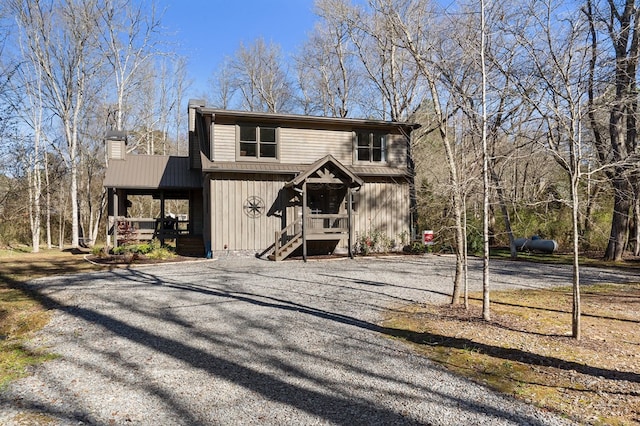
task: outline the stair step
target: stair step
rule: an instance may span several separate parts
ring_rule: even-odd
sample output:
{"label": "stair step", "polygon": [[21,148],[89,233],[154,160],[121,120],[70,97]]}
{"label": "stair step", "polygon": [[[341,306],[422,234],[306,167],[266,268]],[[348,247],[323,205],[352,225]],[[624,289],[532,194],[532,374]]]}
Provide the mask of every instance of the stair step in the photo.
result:
{"label": "stair step", "polygon": [[302,236],[298,235],[280,247],[278,251],[273,253],[268,259],[279,261],[277,260],[283,260],[288,257],[288,255],[295,251],[302,243]]}

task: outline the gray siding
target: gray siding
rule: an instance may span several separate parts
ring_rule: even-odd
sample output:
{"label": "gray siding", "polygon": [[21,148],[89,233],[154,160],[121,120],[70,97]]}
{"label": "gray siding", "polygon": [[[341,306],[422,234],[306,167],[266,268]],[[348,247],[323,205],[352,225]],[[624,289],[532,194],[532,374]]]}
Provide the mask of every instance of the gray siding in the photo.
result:
{"label": "gray siding", "polygon": [[[286,200],[281,190],[290,177],[279,175],[239,175],[221,174],[212,176],[210,183],[211,233],[211,247],[213,251],[223,251],[226,244],[228,250],[236,250],[261,252],[274,243],[275,239],[275,232],[282,230],[284,219],[281,210]],[[250,217],[245,213],[244,208],[246,201],[250,196],[258,196],[265,202],[265,212],[259,217]]]}
{"label": "gray siding", "polygon": [[[240,175],[218,174],[210,181],[211,235],[211,247],[214,252],[223,252],[226,244],[228,250],[249,251],[260,253],[272,245],[275,239],[275,232],[279,232],[286,224],[293,221],[300,210],[289,206],[287,193],[282,189],[290,177],[279,175]],[[409,201],[409,184],[403,180],[374,180],[365,182],[361,190],[353,218],[355,237],[377,232],[383,233],[392,240],[399,242],[402,232],[410,232]],[[261,216],[254,218],[247,215],[243,208],[248,197],[256,195],[264,201],[266,210]],[[344,238],[339,245],[345,247],[348,241]]]}
{"label": "gray siding", "polygon": [[393,134],[389,136],[387,142],[387,165],[391,167],[399,167],[403,168],[407,166],[407,141],[405,137],[399,134]]}
{"label": "gray siding", "polygon": [[236,143],[236,134],[235,125],[228,125],[216,124],[212,126],[212,133],[214,140],[212,152],[212,159],[216,161],[235,161]]}
{"label": "gray siding", "polygon": [[384,234],[392,240],[399,241],[401,234],[405,231],[409,236],[410,228],[410,202],[409,185],[405,180],[387,181],[366,181],[360,190],[354,216],[354,233],[356,237],[376,232]]}
{"label": "gray siding", "polygon": [[352,133],[344,131],[332,130],[298,129],[290,128],[280,128],[280,152],[281,156],[280,161],[286,163],[311,164],[321,158],[329,154],[345,165],[351,165],[353,161],[352,146]]}
{"label": "gray siding", "polygon": [[[279,130],[279,162],[283,164],[311,164],[317,160],[329,154],[345,165],[350,166],[354,164],[353,145],[353,135],[352,131],[282,127]],[[212,133],[214,140],[212,155],[214,161],[227,162],[236,161],[236,124],[221,124],[217,123],[213,126]],[[406,140],[402,135],[396,134],[388,137],[387,156],[387,164],[381,163],[360,163],[402,168],[406,167]]]}

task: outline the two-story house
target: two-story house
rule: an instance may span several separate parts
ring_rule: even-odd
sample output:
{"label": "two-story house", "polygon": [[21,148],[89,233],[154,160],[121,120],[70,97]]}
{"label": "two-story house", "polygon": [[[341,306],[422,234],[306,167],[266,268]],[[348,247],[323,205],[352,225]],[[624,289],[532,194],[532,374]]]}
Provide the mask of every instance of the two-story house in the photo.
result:
{"label": "two-story house", "polygon": [[[373,233],[383,234],[395,241],[411,233],[410,205],[412,178],[408,165],[410,135],[415,125],[383,121],[222,110],[209,108],[199,101],[190,101],[189,106],[189,157],[125,155],[126,147],[123,138],[107,138],[109,164],[104,184],[109,192],[109,231],[117,245],[122,224],[136,222],[127,216],[127,196],[133,194],[151,195],[161,200],[184,199],[189,201],[188,225],[176,233],[178,251],[190,241],[200,245],[202,253],[209,256],[227,251],[243,251],[280,260],[296,252],[304,256],[337,252],[352,254],[356,238]],[[161,239],[170,235],[162,232],[163,227],[161,219],[149,234],[160,232]],[[164,219],[164,206],[160,215]]]}

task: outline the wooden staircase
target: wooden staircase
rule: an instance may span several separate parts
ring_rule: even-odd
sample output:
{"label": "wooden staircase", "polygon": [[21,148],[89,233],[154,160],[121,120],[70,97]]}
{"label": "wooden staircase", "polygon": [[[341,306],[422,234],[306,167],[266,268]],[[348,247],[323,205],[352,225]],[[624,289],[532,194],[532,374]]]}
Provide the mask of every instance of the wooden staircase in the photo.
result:
{"label": "wooden staircase", "polygon": [[296,226],[301,229],[302,220],[298,220],[290,224],[281,231],[275,233],[275,242],[273,254],[268,257],[272,260],[280,261],[285,259],[301,246],[303,242],[302,231],[295,233]]}
{"label": "wooden staircase", "polygon": [[302,245],[303,240],[302,239],[302,233],[299,233],[290,240],[285,244],[280,247],[277,251],[275,249],[274,252],[273,257],[275,261],[280,261],[286,259],[290,255],[298,248]]}

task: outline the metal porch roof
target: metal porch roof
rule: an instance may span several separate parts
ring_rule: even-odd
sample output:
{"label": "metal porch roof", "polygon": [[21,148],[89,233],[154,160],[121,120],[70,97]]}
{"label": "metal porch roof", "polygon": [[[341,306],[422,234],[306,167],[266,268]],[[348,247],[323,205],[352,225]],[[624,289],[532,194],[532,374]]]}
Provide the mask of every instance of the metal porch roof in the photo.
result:
{"label": "metal porch roof", "polygon": [[202,188],[202,176],[200,172],[189,168],[189,157],[149,155],[127,155],[125,160],[110,160],[107,168],[103,185],[108,188],[135,189],[193,189]]}

